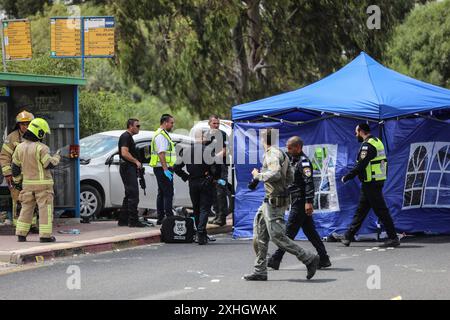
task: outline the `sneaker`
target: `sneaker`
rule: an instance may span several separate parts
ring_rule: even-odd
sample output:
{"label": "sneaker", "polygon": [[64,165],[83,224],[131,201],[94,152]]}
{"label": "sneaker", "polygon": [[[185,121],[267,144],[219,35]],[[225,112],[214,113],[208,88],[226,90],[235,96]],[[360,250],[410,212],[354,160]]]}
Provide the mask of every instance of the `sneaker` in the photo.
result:
{"label": "sneaker", "polygon": [[51,238],[42,238],[41,236],[40,241],[42,243],[44,243],[55,242],[56,240],[57,239],[53,236],[49,237]]}
{"label": "sneaker", "polygon": [[217,239],[212,236],[208,235],[206,236],[208,241],[208,242],[212,242],[217,241],[215,240]]}
{"label": "sneaker", "polygon": [[26,242],[27,240],[26,241],[26,236],[20,236],[19,234],[18,238],[18,242]]}
{"label": "sneaker", "polygon": [[255,274],[247,274],[249,275],[244,275],[243,279],[247,280],[248,281],[267,281],[267,275]]}
{"label": "sneaker", "polygon": [[309,280],[314,276],[318,268],[320,262],[320,258],[319,255],[315,255],[315,256],[311,262],[307,265],[306,264],[307,270],[307,274],[306,278]]}
{"label": "sneaker", "polygon": [[400,246],[400,240],[397,238],[393,239],[389,239],[384,242],[380,247],[396,247]]}
{"label": "sneaker", "polygon": [[329,267],[332,265],[328,255],[324,256],[326,257],[320,257],[320,260],[318,269],[321,269]]}
{"label": "sneaker", "polygon": [[275,270],[279,270],[279,268],[281,261],[277,260],[276,260],[271,257],[272,258],[269,258],[267,266]]}
{"label": "sneaker", "polygon": [[130,227],[133,228],[143,228],[148,227],[150,226],[139,221],[135,222],[131,222],[127,225]]}

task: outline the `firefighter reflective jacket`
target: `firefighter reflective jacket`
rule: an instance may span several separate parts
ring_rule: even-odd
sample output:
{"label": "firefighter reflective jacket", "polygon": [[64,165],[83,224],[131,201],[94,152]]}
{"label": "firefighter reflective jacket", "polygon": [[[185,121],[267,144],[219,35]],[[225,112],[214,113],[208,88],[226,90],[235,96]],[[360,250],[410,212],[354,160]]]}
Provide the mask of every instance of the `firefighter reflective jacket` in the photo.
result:
{"label": "firefighter reflective jacket", "polygon": [[22,136],[19,130],[15,130],[9,134],[5,140],[2,146],[0,154],[0,163],[2,171],[3,176],[7,176],[12,175],[12,171],[11,167],[12,163],[12,157],[15,150],[18,145],[23,141]]}
{"label": "firefighter reflective jacket", "polygon": [[42,187],[47,188],[53,186],[53,181],[52,174],[50,170],[59,163],[60,157],[58,154],[53,156],[50,155],[48,146],[40,142],[35,142],[27,140],[18,145],[13,155],[13,163],[12,168],[15,183],[22,183],[24,190],[29,189],[32,187]]}

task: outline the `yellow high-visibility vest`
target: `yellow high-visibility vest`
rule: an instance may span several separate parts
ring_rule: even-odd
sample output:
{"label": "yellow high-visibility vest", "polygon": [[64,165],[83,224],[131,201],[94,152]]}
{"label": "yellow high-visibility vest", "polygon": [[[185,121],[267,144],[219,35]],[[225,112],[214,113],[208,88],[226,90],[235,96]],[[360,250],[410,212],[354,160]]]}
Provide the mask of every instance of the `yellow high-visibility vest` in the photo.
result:
{"label": "yellow high-visibility vest", "polygon": [[170,137],[166,132],[166,131],[160,128],[155,132],[151,144],[151,149],[150,166],[152,167],[156,167],[160,162],[160,160],[158,154],[157,146],[155,142],[157,136],[161,134],[162,135],[168,140],[169,144],[169,148],[170,149],[165,152],[165,159],[168,166],[171,167],[175,165],[176,161],[176,152],[175,145]]}
{"label": "yellow high-visibility vest", "polygon": [[376,138],[370,138],[367,143],[371,144],[376,149],[377,153],[376,157],[370,161],[366,168],[366,176],[364,182],[378,181],[382,181],[386,180],[387,176],[387,158],[386,158],[384,146],[381,140]]}

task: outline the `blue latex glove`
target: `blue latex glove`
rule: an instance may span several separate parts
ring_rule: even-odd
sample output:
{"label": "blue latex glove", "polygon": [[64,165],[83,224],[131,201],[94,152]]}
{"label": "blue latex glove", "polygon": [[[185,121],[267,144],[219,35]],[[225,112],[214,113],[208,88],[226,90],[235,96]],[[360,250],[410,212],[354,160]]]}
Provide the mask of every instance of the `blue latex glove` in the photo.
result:
{"label": "blue latex glove", "polygon": [[226,185],[226,181],[222,179],[218,179],[220,180],[217,180],[217,183],[222,186],[225,186]]}
{"label": "blue latex glove", "polygon": [[171,171],[169,170],[164,170],[164,173],[167,178],[171,181],[173,180],[173,175]]}

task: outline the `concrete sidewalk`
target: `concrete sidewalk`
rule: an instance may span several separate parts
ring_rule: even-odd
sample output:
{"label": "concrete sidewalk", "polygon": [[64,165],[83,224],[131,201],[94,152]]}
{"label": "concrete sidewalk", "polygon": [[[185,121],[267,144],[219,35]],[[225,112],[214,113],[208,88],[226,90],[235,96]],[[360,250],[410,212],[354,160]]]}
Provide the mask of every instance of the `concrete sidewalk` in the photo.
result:
{"label": "concrete sidewalk", "polygon": [[[83,254],[93,254],[101,252],[118,250],[147,244],[160,242],[160,226],[145,228],[140,228],[118,227],[116,221],[95,221],[88,224],[82,224],[68,225],[55,223],[54,232],[57,242],[49,244],[43,244],[39,242],[39,236],[36,234],[30,234],[27,238],[27,242],[21,243],[17,242],[17,237],[13,235],[0,235],[0,262],[19,264],[24,264],[37,262],[41,262],[57,258]],[[207,228],[209,235],[232,232],[232,220],[228,219],[226,225],[221,227],[214,225],[208,224]],[[61,234],[58,232],[71,229],[76,229],[80,230],[80,234]]]}

